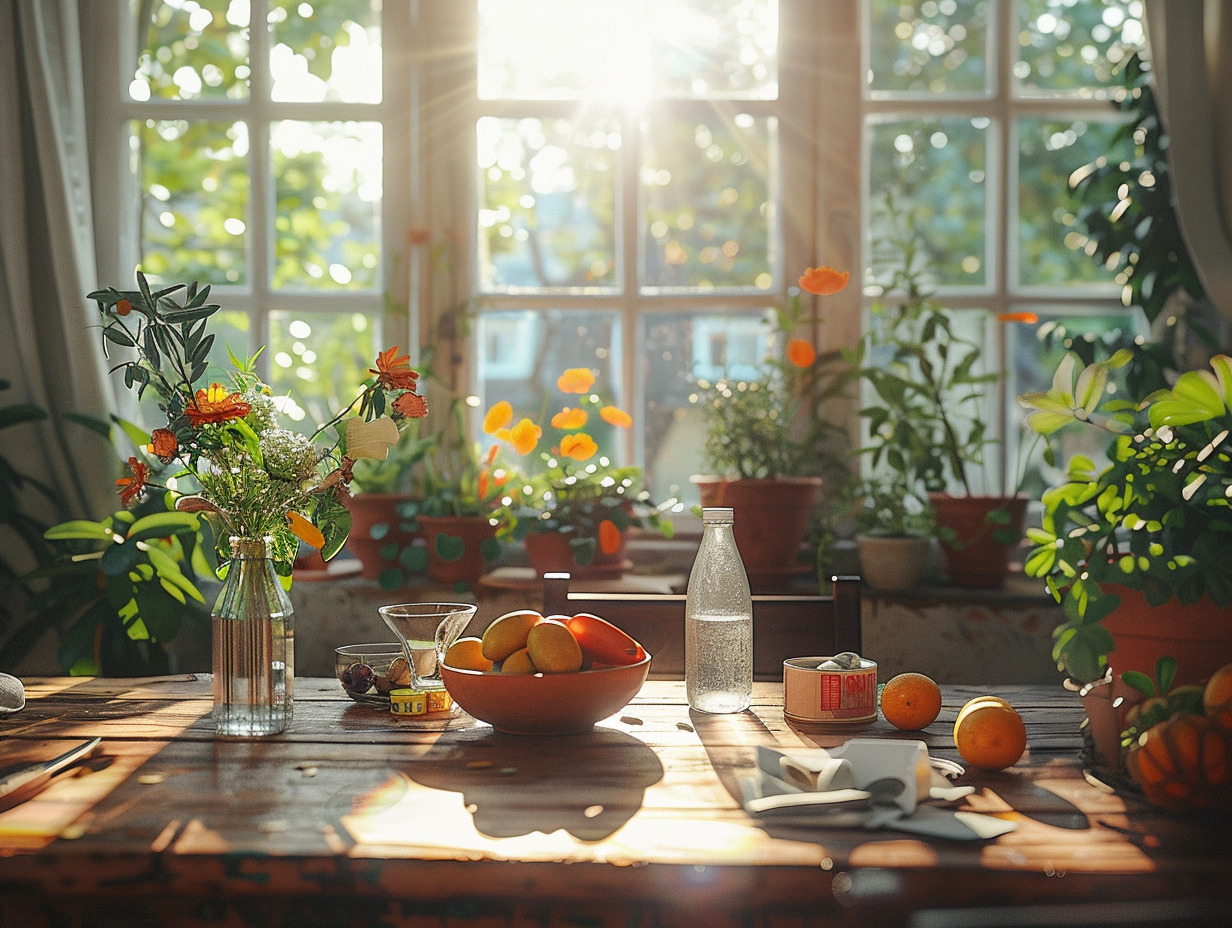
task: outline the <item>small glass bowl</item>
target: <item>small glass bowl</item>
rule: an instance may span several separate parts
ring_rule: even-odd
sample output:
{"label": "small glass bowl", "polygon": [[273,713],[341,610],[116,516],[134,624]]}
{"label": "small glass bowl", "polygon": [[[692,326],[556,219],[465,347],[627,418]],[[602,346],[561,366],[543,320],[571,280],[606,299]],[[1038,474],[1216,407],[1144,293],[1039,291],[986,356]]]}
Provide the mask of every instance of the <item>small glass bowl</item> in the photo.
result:
{"label": "small glass bowl", "polygon": [[385,708],[389,707],[389,692],[392,688],[411,686],[410,669],[400,643],[372,643],[347,645],[335,648],[335,672],[344,692],[357,703]]}

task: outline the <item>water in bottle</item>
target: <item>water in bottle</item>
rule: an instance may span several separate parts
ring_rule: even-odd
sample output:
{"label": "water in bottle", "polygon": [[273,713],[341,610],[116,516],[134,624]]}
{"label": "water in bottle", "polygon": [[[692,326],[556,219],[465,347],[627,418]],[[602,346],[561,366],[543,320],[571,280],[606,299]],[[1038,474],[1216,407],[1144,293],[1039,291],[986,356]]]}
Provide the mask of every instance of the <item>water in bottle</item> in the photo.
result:
{"label": "water in bottle", "polygon": [[752,685],[752,608],[748,580],[733,534],[733,511],[729,508],[708,508],[703,510],[703,538],[691,572],[687,591],[685,623],[685,677],[687,698],[692,708],[711,713],[739,712],[750,706]]}

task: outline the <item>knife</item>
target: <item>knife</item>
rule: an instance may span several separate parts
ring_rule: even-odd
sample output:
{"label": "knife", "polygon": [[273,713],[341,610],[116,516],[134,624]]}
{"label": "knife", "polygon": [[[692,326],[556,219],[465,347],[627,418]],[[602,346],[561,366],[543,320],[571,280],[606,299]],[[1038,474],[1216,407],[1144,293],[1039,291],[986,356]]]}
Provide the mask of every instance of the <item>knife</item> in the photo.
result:
{"label": "knife", "polygon": [[88,755],[101,743],[101,738],[95,737],[72,748],[54,759],[25,766],[0,779],[0,808],[8,808],[30,798],[46,786],[52,777],[63,768]]}

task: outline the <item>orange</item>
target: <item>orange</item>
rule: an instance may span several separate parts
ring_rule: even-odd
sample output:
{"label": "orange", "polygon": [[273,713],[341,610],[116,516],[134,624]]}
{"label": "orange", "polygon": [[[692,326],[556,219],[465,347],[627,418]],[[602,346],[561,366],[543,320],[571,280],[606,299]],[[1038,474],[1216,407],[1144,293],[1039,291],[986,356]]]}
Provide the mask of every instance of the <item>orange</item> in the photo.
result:
{"label": "orange", "polygon": [[1207,682],[1203,692],[1203,704],[1206,715],[1225,729],[1232,731],[1232,664],[1227,664],[1215,672]]}
{"label": "orange", "polygon": [[1150,801],[1167,810],[1174,811],[1227,807],[1232,801],[1232,733],[1205,715],[1179,715],[1154,726],[1140,736],[1125,759],[1128,770]]}
{"label": "orange", "polygon": [[1022,757],[1027,745],[1025,726],[1017,711],[1006,701],[998,697],[983,696],[972,699],[961,709],[954,727],[954,741],[962,758],[970,765],[988,770],[1000,770],[1013,765]]}
{"label": "orange", "polygon": [[941,709],[942,699],[939,687],[930,677],[920,673],[908,672],[894,676],[886,683],[881,694],[881,711],[886,720],[899,729],[913,731],[924,729],[936,719]]}

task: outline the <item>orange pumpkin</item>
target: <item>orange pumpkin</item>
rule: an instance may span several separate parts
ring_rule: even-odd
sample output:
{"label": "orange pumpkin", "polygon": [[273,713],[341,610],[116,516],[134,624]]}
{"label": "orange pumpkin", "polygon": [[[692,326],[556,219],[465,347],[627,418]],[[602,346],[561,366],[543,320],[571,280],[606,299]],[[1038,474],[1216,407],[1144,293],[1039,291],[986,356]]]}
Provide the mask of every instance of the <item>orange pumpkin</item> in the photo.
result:
{"label": "orange pumpkin", "polygon": [[1228,664],[1216,671],[1207,682],[1203,694],[1203,702],[1206,715],[1226,729],[1232,730],[1232,664]]}
{"label": "orange pumpkin", "polygon": [[1232,734],[1204,715],[1179,715],[1155,725],[1142,734],[1127,756],[1128,771],[1151,802],[1169,811],[1183,811],[1232,807]]}

